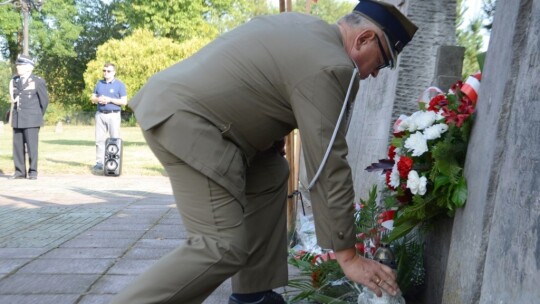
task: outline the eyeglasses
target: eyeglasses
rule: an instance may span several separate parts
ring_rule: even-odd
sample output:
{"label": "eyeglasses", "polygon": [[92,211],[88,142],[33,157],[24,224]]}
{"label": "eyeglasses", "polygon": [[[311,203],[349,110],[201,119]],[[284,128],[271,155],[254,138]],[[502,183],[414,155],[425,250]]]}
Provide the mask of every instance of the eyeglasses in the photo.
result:
{"label": "eyeglasses", "polygon": [[106,73],[111,73],[115,71],[113,70],[109,70],[103,69],[103,72]]}
{"label": "eyeglasses", "polygon": [[380,70],[390,66],[390,61],[387,56],[385,52],[381,42],[377,34],[375,36],[377,40],[378,46],[382,55],[384,62],[377,67],[377,70]]}

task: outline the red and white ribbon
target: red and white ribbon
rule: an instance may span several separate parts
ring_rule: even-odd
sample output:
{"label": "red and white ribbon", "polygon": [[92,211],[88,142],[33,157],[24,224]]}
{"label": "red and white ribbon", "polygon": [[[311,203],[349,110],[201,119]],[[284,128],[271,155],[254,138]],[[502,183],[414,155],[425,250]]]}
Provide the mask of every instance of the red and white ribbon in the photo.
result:
{"label": "red and white ribbon", "polygon": [[477,73],[473,75],[468,77],[468,78],[461,88],[461,92],[468,97],[475,104],[478,98],[478,94],[480,87],[481,73]]}
{"label": "red and white ribbon", "polygon": [[430,86],[432,87],[429,87],[423,92],[418,101],[419,103],[421,102],[427,104],[429,104],[430,100],[435,96],[440,94],[444,94],[444,92],[438,88],[434,86]]}

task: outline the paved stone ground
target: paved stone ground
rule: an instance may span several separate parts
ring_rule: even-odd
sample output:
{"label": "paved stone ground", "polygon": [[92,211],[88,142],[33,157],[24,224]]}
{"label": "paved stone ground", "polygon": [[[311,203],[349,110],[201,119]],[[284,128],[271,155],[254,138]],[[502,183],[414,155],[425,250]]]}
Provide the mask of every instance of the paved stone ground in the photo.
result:
{"label": "paved stone ground", "polygon": [[[8,180],[6,176],[0,176],[0,304],[107,304],[111,298],[134,278],[162,256],[183,242],[186,234],[175,206],[168,177],[109,177],[89,175],[85,176],[40,176],[38,180]],[[226,303],[230,292],[230,282],[226,281],[204,303]]]}

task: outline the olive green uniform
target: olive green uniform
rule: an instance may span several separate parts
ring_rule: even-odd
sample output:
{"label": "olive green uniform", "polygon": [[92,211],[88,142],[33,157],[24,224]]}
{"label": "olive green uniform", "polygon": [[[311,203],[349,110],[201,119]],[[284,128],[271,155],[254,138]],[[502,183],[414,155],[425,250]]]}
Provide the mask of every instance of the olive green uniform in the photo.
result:
{"label": "olive green uniform", "polygon": [[[298,127],[300,131],[308,179],[313,177],[323,158],[336,124],[355,65],[345,52],[339,28],[312,16],[294,13],[285,13],[280,15],[259,17],[219,37],[193,56],[154,75],[129,103],[134,112],[150,146],[169,174],[177,204],[189,235],[185,244],[165,257],[116,297],[113,303],[199,303],[227,278],[233,276],[233,292],[248,293],[276,288],[287,284],[286,237],[285,212],[288,168],[286,162],[272,145]],[[318,243],[324,248],[339,250],[354,247],[353,190],[350,168],[346,160],[345,123],[340,129],[323,171],[311,193]],[[352,93],[358,89],[356,81]]]}

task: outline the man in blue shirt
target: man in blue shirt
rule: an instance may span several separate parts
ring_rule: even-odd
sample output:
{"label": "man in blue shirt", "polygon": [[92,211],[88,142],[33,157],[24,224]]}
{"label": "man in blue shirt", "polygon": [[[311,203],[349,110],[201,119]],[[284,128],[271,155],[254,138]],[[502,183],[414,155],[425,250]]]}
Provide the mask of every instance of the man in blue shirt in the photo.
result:
{"label": "man in blue shirt", "polygon": [[125,85],[119,80],[115,78],[116,69],[114,64],[110,63],[105,63],[103,70],[104,78],[98,81],[91,97],[92,104],[97,104],[97,110],[95,115],[96,129],[95,127],[96,150],[96,163],[92,170],[97,171],[102,171],[104,162],[105,142],[108,137],[115,138],[120,138],[121,110],[121,106],[127,105],[127,93]]}

